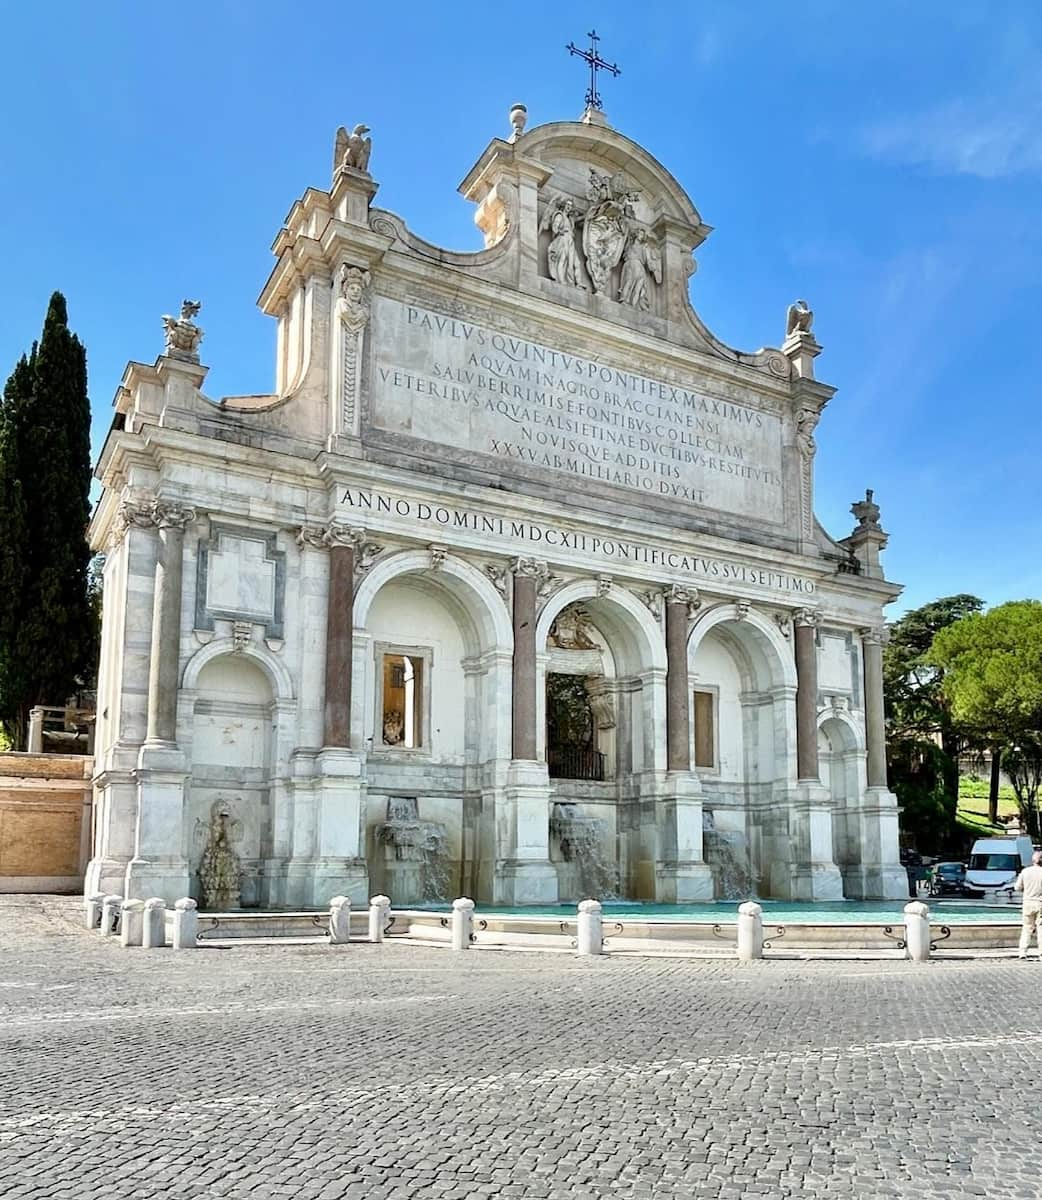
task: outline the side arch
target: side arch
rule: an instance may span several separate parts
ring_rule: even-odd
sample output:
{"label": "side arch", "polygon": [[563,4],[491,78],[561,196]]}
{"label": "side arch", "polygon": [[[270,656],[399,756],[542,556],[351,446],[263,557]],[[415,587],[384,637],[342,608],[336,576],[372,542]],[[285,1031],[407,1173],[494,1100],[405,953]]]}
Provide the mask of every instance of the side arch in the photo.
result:
{"label": "side arch", "polygon": [[207,664],[225,655],[241,656],[255,662],[263,671],[271,684],[275,700],[295,700],[292,677],[284,663],[268,650],[251,642],[245,646],[237,646],[231,637],[215,639],[199,649],[189,660],[182,673],[181,690],[196,692],[200,673]]}

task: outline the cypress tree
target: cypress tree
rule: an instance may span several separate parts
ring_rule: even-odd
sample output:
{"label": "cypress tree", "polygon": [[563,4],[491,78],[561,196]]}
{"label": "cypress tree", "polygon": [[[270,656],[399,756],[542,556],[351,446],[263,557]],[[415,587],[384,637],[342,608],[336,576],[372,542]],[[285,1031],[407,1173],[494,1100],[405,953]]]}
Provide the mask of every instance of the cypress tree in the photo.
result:
{"label": "cypress tree", "polygon": [[0,713],[18,740],[23,735],[30,708],[38,704],[63,704],[93,667],[97,629],[88,593],[89,550],[85,535],[89,515],[90,461],[90,420],[85,351],[77,337],[68,330],[66,301],[58,291],[51,297],[41,339],[32,357],[19,362],[5,392],[6,427],[0,483],[17,500],[18,510],[12,522],[13,538],[3,538],[0,562],[5,567],[20,557],[18,597],[9,599],[6,585],[2,599],[11,606],[3,627],[5,670]]}
{"label": "cypress tree", "polygon": [[21,670],[22,664],[17,651],[17,640],[24,597],[26,537],[24,504],[20,473],[21,430],[25,411],[31,400],[35,368],[36,348],[34,344],[31,357],[22,356],[6,384],[0,404],[0,720],[11,729],[25,685]]}

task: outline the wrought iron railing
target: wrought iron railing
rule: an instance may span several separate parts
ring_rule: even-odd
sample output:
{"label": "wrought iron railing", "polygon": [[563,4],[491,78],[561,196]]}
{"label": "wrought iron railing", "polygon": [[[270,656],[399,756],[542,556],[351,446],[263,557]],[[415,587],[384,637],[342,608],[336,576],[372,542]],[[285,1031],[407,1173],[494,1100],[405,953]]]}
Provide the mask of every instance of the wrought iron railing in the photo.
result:
{"label": "wrought iron railing", "polygon": [[605,780],[605,755],[597,750],[574,746],[561,746],[550,749],[548,755],[549,777],[554,778],[600,781]]}

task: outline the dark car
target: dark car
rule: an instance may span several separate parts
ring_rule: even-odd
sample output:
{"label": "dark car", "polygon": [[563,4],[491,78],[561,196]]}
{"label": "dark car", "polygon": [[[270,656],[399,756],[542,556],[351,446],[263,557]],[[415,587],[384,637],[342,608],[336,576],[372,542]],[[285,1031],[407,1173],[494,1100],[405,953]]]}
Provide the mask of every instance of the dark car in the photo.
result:
{"label": "dark car", "polygon": [[964,864],[959,862],[941,862],[934,865],[930,894],[934,896],[951,895],[964,895],[966,890],[965,884],[966,868]]}

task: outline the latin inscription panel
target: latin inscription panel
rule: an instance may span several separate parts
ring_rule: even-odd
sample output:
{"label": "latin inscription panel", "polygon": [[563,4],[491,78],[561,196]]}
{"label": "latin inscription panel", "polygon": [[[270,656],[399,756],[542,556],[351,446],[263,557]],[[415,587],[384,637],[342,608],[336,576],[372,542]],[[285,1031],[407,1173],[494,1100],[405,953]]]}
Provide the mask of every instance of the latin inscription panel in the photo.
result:
{"label": "latin inscription panel", "polygon": [[371,423],[378,428],[493,458],[507,477],[517,467],[546,470],[580,488],[589,480],[772,523],[782,520],[781,420],[777,416],[626,370],[624,366],[564,352],[484,326],[383,297],[375,297],[372,327],[375,349],[371,381]]}

